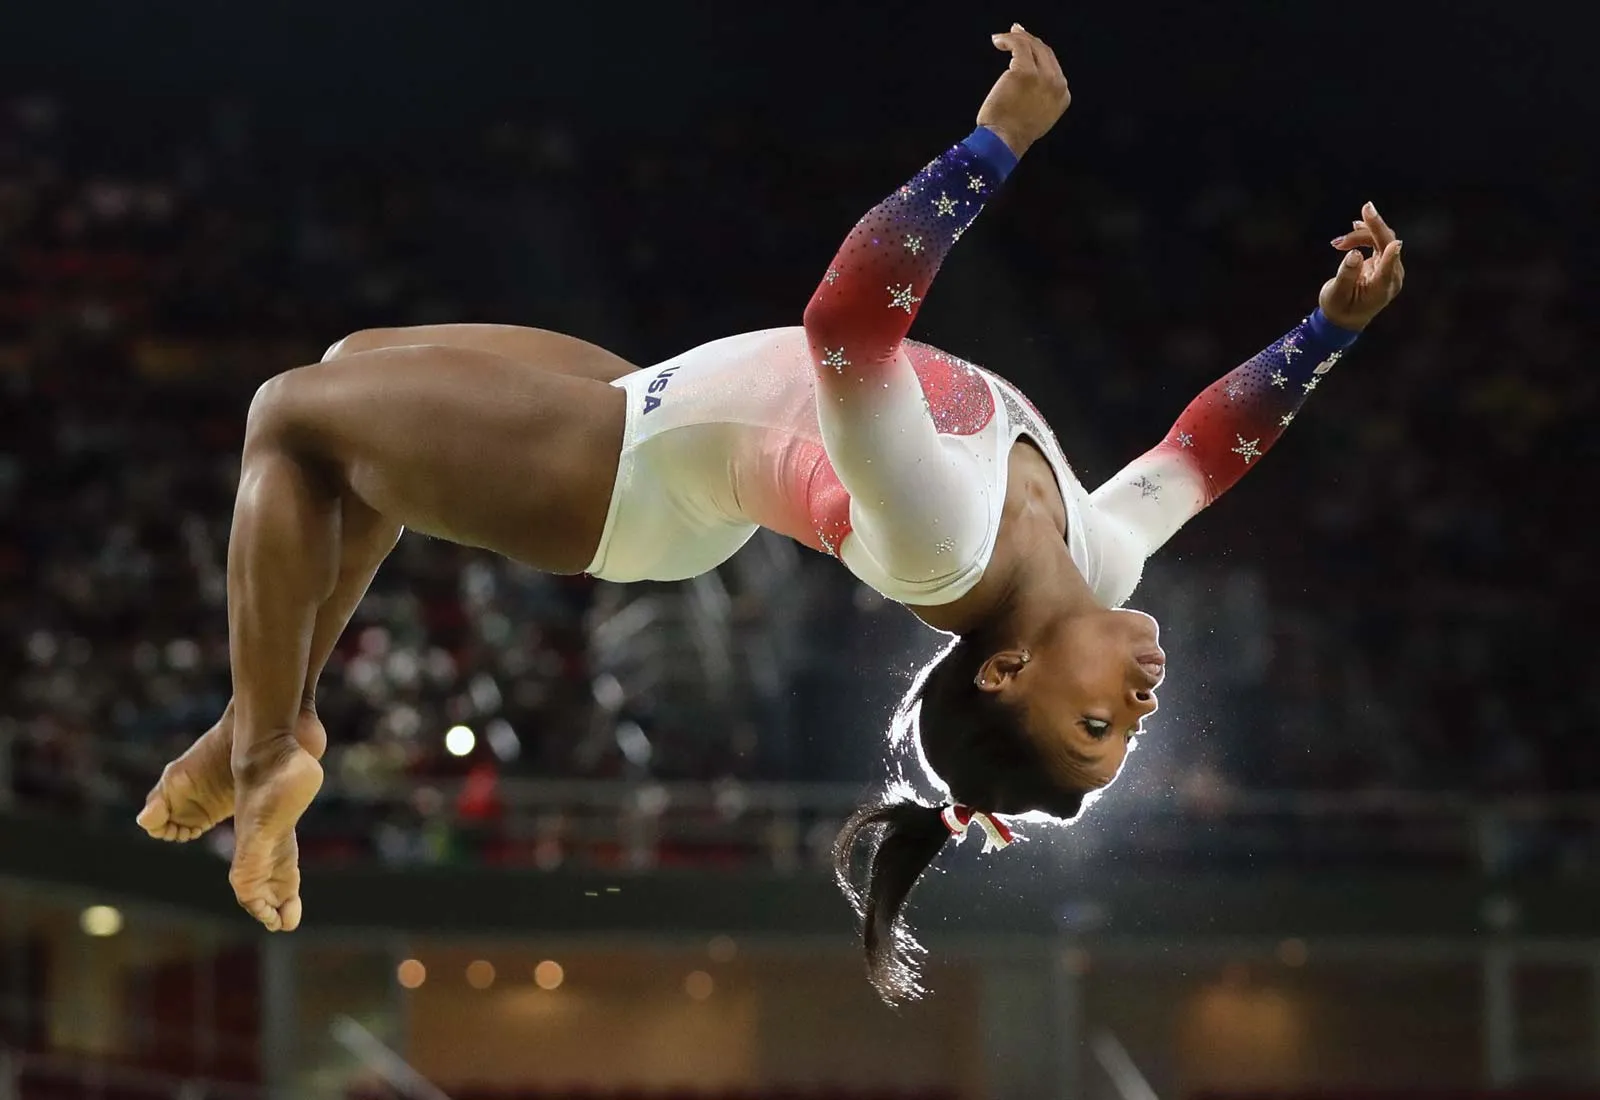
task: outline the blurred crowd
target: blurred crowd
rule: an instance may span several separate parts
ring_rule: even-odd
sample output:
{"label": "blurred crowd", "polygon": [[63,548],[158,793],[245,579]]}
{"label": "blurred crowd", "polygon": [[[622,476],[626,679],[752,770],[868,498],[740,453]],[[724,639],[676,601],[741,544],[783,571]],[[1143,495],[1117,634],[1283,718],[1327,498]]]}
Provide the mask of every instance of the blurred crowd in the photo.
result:
{"label": "blurred crowd", "polygon": [[[169,757],[216,720],[228,698],[224,555],[244,412],[256,384],[362,326],[461,320],[519,321],[574,332],[645,363],[729,332],[796,322],[814,278],[856,215],[938,149],[908,136],[883,147],[846,137],[793,166],[791,150],[734,118],[698,143],[587,143],[561,125],[503,125],[465,133],[446,151],[317,147],[225,103],[111,118],[41,94],[8,100],[0,121],[0,784],[20,799],[88,812],[135,803]],[[1508,206],[1483,193],[1419,185],[1382,204],[1405,238],[1412,275],[1406,294],[1322,388],[1269,462],[1175,541],[1136,603],[1172,623],[1170,707],[1136,761],[1141,791],[1446,789],[1513,794],[1600,786],[1599,690],[1584,670],[1576,601],[1585,584],[1581,470],[1597,396],[1562,211],[1580,199],[1552,177],[1533,201]],[[866,779],[904,674],[933,644],[820,557],[799,567],[815,623],[810,646],[744,717],[709,725],[623,715],[595,664],[595,631],[621,598],[585,578],[552,578],[409,534],[380,575],[323,679],[318,706],[336,744],[331,774],[344,792],[472,776],[457,811],[493,813],[495,776]],[[1369,195],[1334,193],[1309,164],[1267,174],[1221,150],[1180,179],[1148,170],[1150,136],[1129,123],[1094,136],[1103,157],[1045,159],[960,247],[918,334],[1015,378],[1047,412],[1090,485],[1156,440],[1191,395],[1298,320],[1333,264],[1323,244]],[[799,716],[781,752],[764,749],[775,698]],[[464,756],[446,751],[446,730],[475,731]],[[744,597],[767,608],[796,596],[759,590]]]}

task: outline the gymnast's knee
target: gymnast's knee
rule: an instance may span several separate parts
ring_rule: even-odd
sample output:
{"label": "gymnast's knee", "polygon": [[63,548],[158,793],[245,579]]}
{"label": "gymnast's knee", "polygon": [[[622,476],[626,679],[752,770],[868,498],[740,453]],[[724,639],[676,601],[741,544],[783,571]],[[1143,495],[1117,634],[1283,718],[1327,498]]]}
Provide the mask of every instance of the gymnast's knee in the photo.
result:
{"label": "gymnast's knee", "polygon": [[357,330],[344,336],[331,345],[322,356],[321,362],[325,363],[365,351],[394,346],[405,341],[398,338],[398,330],[391,328]]}
{"label": "gymnast's knee", "polygon": [[312,417],[314,402],[308,392],[306,372],[312,368],[302,367],[279,374],[268,380],[258,388],[251,401],[246,419],[245,450],[247,454],[264,449],[301,451],[305,449],[312,439]]}

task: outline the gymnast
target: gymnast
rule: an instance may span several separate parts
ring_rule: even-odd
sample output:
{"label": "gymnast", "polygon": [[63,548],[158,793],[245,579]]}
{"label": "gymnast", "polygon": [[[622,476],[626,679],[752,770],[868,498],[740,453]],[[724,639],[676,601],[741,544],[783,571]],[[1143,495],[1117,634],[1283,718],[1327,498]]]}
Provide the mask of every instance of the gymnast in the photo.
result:
{"label": "gymnast", "polygon": [[727,336],[641,371],[599,347],[556,333],[506,325],[446,325],[354,332],[317,363],[278,375],[258,389],[249,411],[226,567],[233,698],[218,723],[164,771],[137,820],[152,837],[186,842],[232,814],[237,835],[229,878],[239,903],[269,930],[293,931],[303,917],[295,826],[321,787],[326,734],[314,710],[317,678],[374,574],[405,528],[495,552],[551,573],[586,573],[614,582],[686,579],[718,567],[763,526],[836,558],[858,578],[954,640],[917,678],[906,701],[922,760],[949,794],[938,806],[905,799],[863,806],[843,827],[835,849],[836,877],[860,915],[870,980],[888,1001],[918,994],[915,944],[900,913],[912,886],[945,844],[976,825],[989,848],[1011,842],[1013,816],[1069,821],[1114,780],[1166,673],[1155,620],[1125,607],[1149,555],[1262,459],[1344,352],[1402,287],[1401,244],[1370,203],[1332,246],[1345,254],[1308,317],[1193,399],[1161,441],[1091,493],[1079,481],[1043,416],[1002,377],[906,336],[942,262],[1025,153],[1066,111],[1071,93],[1052,49],[1017,25],[992,39],[1010,61],[980,107],[976,128],[868,212],[847,235],[796,326]]}

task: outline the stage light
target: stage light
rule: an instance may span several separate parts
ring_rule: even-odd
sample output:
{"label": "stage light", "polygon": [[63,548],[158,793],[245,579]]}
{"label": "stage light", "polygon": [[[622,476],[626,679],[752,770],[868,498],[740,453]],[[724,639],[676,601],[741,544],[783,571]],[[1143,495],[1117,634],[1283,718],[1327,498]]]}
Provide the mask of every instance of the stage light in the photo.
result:
{"label": "stage light", "polygon": [[468,727],[464,725],[457,725],[449,729],[445,738],[445,746],[447,751],[454,756],[461,757],[469,755],[475,746],[476,740],[474,732]]}
{"label": "stage light", "polygon": [[466,967],[466,977],[468,982],[474,989],[483,990],[488,989],[494,982],[496,973],[493,964],[485,960],[475,960]]}
{"label": "stage light", "polygon": [[81,914],[80,923],[83,932],[92,937],[103,938],[117,935],[123,929],[124,919],[119,910],[111,906],[97,905],[86,908]]}
{"label": "stage light", "polygon": [[710,997],[714,988],[714,982],[710,974],[704,971],[696,970],[687,975],[685,982],[685,991],[694,1000],[703,1001]]}
{"label": "stage light", "polygon": [[543,990],[554,990],[560,987],[564,980],[564,971],[560,964],[552,960],[543,960],[535,967],[534,978],[537,985]]}
{"label": "stage light", "polygon": [[417,959],[406,959],[400,963],[397,969],[397,980],[404,989],[415,989],[421,986],[426,980],[426,967]]}

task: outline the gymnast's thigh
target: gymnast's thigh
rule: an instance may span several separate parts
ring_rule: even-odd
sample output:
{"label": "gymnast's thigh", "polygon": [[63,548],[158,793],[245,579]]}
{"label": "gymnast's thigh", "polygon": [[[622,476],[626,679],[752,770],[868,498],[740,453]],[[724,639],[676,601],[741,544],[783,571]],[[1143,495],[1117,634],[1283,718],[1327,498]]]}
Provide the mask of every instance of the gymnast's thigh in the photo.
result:
{"label": "gymnast's thigh", "polygon": [[495,551],[551,572],[581,572],[598,546],[611,499],[623,434],[625,401],[619,389],[593,380],[549,372],[497,355],[462,347],[404,346],[353,353],[278,376],[263,387],[252,406],[244,461],[250,462],[253,448],[276,447],[301,455],[343,483],[339,486],[388,519],[420,532]]}

